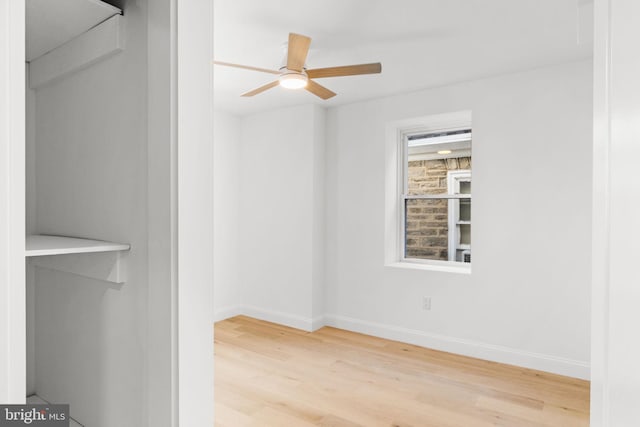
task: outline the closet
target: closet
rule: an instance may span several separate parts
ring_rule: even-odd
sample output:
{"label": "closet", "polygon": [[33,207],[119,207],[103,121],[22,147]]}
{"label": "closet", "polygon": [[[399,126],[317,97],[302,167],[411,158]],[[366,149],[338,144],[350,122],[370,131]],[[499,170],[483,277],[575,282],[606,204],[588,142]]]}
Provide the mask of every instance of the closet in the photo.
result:
{"label": "closet", "polygon": [[145,418],[146,296],[146,181],[146,13],[133,1],[125,16],[117,6],[97,0],[26,0],[26,192],[27,388],[28,402],[69,403],[73,426],[108,427],[141,426]]}

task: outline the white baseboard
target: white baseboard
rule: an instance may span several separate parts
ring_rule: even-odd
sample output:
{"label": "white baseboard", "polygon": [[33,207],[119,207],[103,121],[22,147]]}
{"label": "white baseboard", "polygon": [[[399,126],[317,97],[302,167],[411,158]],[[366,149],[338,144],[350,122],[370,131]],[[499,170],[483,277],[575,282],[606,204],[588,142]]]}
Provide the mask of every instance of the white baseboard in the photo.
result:
{"label": "white baseboard", "polygon": [[313,320],[309,318],[288,313],[278,311],[265,309],[253,306],[248,306],[244,305],[242,309],[244,315],[258,319],[279,324],[306,331],[312,331],[313,324]]}
{"label": "white baseboard", "polygon": [[324,315],[322,315],[316,317],[312,319],[312,327],[311,331],[315,331],[325,326],[326,326],[326,320]]}
{"label": "white baseboard", "polygon": [[214,322],[225,320],[229,318],[243,314],[241,305],[235,305],[233,306],[229,306],[218,309],[214,311]]}
{"label": "white baseboard", "polygon": [[590,367],[588,362],[570,359],[519,350],[502,346],[428,333],[422,331],[371,322],[333,314],[328,314],[324,316],[325,325],[337,328],[416,345],[428,348],[481,359],[538,370],[586,380],[590,379]]}
{"label": "white baseboard", "polygon": [[428,333],[423,331],[405,328],[352,318],[335,314],[329,314],[312,318],[252,306],[238,305],[221,309],[215,312],[215,320],[220,321],[238,315],[244,315],[258,319],[275,323],[306,331],[314,331],[326,325],[342,329],[456,354],[563,375],[588,380],[590,376],[590,367],[588,362],[563,358],[464,339]]}
{"label": "white baseboard", "polygon": [[255,306],[239,305],[225,307],[214,311],[214,321],[216,322],[240,315],[243,315],[270,322],[310,332],[318,329],[324,326],[324,316],[319,316],[315,318],[311,318],[273,310],[265,309]]}

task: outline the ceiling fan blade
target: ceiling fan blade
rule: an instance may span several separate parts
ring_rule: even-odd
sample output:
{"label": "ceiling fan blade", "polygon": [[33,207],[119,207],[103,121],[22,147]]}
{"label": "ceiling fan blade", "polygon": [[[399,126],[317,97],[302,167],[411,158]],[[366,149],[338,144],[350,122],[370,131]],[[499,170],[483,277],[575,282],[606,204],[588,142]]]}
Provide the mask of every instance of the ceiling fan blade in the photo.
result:
{"label": "ceiling fan blade", "polygon": [[323,99],[324,100],[329,99],[337,94],[323,86],[309,79],[306,88],[306,90]]}
{"label": "ceiling fan blade", "polygon": [[288,43],[287,66],[288,69],[301,72],[305,64],[311,41],[311,38],[301,35],[293,33],[290,33]]}
{"label": "ceiling fan blade", "polygon": [[280,72],[275,70],[272,70],[261,68],[249,66],[237,64],[218,61],[213,61],[214,64],[219,65],[231,67],[244,69],[273,74],[277,75],[281,73]]}
{"label": "ceiling fan blade", "polygon": [[381,73],[382,68],[381,63],[372,63],[368,64],[364,64],[343,66],[323,68],[313,69],[306,71],[309,78],[339,77],[346,76]]}
{"label": "ceiling fan blade", "polygon": [[277,79],[276,81],[270,83],[262,86],[253,90],[248,92],[241,95],[243,97],[250,97],[256,95],[276,86],[280,83]]}

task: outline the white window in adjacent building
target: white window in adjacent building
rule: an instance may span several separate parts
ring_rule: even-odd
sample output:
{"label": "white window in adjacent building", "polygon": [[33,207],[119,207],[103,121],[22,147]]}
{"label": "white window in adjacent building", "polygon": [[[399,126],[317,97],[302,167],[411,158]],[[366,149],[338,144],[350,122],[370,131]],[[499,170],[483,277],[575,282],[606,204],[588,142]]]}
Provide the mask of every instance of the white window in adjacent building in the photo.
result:
{"label": "white window in adjacent building", "polygon": [[400,202],[401,216],[401,240],[402,260],[411,262],[464,263],[471,263],[471,169],[472,165],[471,148],[472,133],[470,127],[406,133],[402,136],[403,170],[401,174],[403,189]]}

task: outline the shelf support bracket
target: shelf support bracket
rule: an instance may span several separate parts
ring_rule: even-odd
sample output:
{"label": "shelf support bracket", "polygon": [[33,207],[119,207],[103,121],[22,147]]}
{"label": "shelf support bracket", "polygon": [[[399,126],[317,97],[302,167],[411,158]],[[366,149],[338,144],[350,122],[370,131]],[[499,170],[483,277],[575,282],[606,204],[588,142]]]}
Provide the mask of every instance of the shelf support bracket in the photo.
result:
{"label": "shelf support bracket", "polygon": [[116,251],[112,252],[85,253],[41,256],[28,258],[31,265],[42,268],[51,269],[73,274],[98,280],[119,284],[126,282],[127,278],[127,265],[128,251]]}

